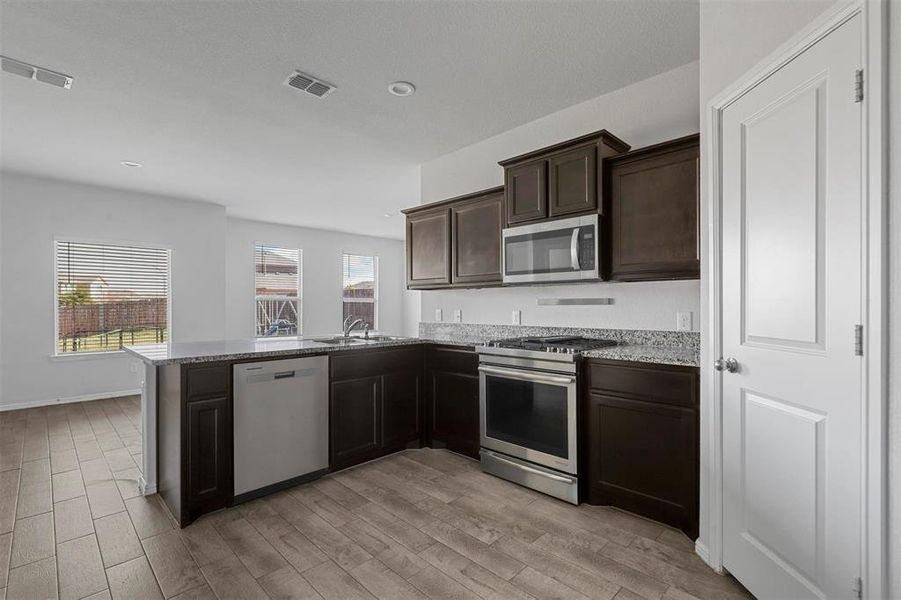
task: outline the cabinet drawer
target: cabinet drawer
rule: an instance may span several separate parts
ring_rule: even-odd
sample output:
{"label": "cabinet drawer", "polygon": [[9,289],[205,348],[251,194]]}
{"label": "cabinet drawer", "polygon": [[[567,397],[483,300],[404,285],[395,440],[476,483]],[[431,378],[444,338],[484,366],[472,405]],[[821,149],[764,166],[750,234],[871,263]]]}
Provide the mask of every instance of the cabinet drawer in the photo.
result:
{"label": "cabinet drawer", "polygon": [[428,368],[432,370],[473,375],[477,375],[478,371],[478,354],[470,349],[466,348],[434,347],[429,349],[428,362]]}
{"label": "cabinet drawer", "polygon": [[232,376],[231,365],[200,366],[185,367],[185,392],[187,400],[197,397],[219,395],[227,395]]}
{"label": "cabinet drawer", "polygon": [[330,360],[331,380],[347,380],[379,375],[388,372],[422,369],[422,347],[417,345],[395,349],[356,351],[331,355]]}
{"label": "cabinet drawer", "polygon": [[620,396],[679,406],[696,407],[698,400],[698,370],[694,367],[684,367],[664,365],[644,365],[636,363],[617,363],[593,360],[589,362],[589,387],[593,390],[607,392]]}

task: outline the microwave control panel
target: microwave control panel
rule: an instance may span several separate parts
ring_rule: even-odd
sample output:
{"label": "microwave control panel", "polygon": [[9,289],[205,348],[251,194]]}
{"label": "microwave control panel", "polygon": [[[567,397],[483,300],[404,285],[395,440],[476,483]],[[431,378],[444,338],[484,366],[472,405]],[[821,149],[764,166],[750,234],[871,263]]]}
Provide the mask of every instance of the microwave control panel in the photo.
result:
{"label": "microwave control panel", "polygon": [[595,268],[596,242],[595,238],[596,234],[594,225],[587,225],[579,227],[579,262],[581,270],[591,270]]}

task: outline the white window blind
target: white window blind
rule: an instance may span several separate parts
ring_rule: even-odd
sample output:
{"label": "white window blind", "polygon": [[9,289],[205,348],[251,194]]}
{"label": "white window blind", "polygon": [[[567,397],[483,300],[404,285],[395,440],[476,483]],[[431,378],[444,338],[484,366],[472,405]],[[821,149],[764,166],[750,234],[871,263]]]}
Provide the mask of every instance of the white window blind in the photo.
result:
{"label": "white window blind", "polygon": [[56,354],[64,354],[121,350],[123,345],[136,345],[165,342],[169,335],[169,283],[170,251],[165,249],[107,244],[55,241],[56,272]]}
{"label": "white window blind", "polygon": [[300,335],[302,327],[302,292],[301,288],[302,276],[302,252],[298,249],[290,249],[256,243],[255,250],[256,336],[262,337]]}
{"label": "white window blind", "polygon": [[374,256],[343,254],[343,318],[363,319],[373,329],[377,329],[378,313],[377,301],[378,297],[378,258]]}

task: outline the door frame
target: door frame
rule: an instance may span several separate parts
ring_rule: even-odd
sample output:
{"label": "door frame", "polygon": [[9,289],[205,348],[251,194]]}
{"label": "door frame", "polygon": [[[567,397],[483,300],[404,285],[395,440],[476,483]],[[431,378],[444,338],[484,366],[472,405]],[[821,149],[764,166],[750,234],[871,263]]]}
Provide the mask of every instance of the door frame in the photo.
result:
{"label": "door frame", "polygon": [[[701,489],[701,521],[707,528],[706,539],[696,540],[696,552],[715,570],[723,573],[723,445],[722,374],[712,368],[712,361],[722,356],[722,122],[725,109],[778,70],[855,15],[862,15],[862,64],[864,71],[864,96],[862,104],[862,268],[861,291],[862,322],[865,331],[861,395],[862,403],[861,558],[862,597],[876,599],[888,596],[887,442],[888,366],[888,251],[887,218],[888,204],[886,173],[888,148],[887,125],[887,0],[840,0],[707,104],[706,113],[709,134],[704,142],[709,158],[705,180],[709,200],[706,218],[708,274],[706,331],[702,340],[708,350],[702,370],[701,427],[702,471],[709,474]],[[847,94],[852,95],[853,81],[849,78]],[[853,582],[848,582],[850,595]]]}

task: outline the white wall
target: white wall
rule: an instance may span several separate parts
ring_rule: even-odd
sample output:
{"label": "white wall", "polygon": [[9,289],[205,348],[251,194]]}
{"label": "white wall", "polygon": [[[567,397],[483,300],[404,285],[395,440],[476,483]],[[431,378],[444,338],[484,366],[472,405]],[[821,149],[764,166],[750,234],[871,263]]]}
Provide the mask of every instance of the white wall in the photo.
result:
{"label": "white wall", "polygon": [[381,331],[397,334],[404,330],[404,241],[398,240],[354,235],[323,230],[280,225],[230,218],[227,221],[227,293],[226,302],[227,324],[226,334],[230,338],[254,337],[254,243],[259,242],[303,250],[303,335],[310,336],[340,332],[343,315],[341,298],[342,282],[342,252],[379,256],[378,285],[378,326]]}
{"label": "white wall", "polygon": [[98,241],[145,243],[171,248],[172,340],[191,341],[220,337],[225,323],[225,209],[221,206],[0,172],[0,192],[2,216],[2,292],[2,383],[0,408],[91,395],[138,389],[140,376],[129,367],[136,362],[124,355],[51,357],[54,343],[53,243],[54,237]]}
{"label": "white wall", "polygon": [[[497,161],[600,129],[607,129],[636,148],[693,133],[698,132],[698,63],[692,63],[557,112],[422,165],[422,202],[426,203],[503,184],[503,171]],[[510,324],[512,309],[522,310],[522,323],[527,325],[578,326],[671,330],[676,328],[676,311],[693,311],[697,330],[699,307],[698,281],[676,282],[589,284],[546,287],[541,286],[474,290],[426,291],[421,293],[421,318],[427,321],[434,321],[436,308],[443,309],[445,321],[451,321],[454,310],[461,309],[464,322]],[[536,306],[538,296],[565,297],[613,297],[615,304],[608,306],[554,308]]]}
{"label": "white wall", "polygon": [[307,335],[334,333],[341,329],[341,251],[379,255],[379,328],[390,333],[415,332],[409,293],[404,291],[403,241],[227,218],[223,206],[1,172],[0,179],[0,337],[0,409],[86,397],[98,397],[138,389],[141,377],[131,367],[139,363],[123,354],[52,357],[54,330],[52,241],[56,238],[162,245],[171,249],[172,340],[179,342],[254,336],[253,242],[260,241],[304,249],[304,326]]}

